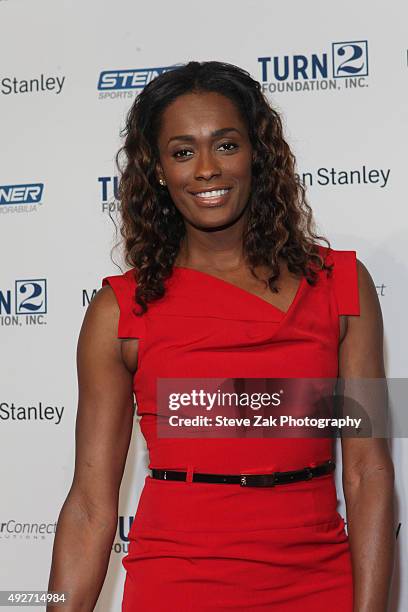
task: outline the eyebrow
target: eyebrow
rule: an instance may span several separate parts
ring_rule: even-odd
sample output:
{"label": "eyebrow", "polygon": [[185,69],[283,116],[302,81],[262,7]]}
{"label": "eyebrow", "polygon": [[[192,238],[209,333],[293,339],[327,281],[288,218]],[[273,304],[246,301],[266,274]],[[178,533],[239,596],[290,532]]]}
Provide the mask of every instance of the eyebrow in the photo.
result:
{"label": "eyebrow", "polygon": [[[237,128],[231,127],[222,128],[211,132],[211,137],[216,138],[224,135],[229,132],[233,131],[241,135],[241,132]],[[194,142],[195,140],[194,136],[186,134],[182,135],[172,136],[167,143],[168,146],[173,140],[179,140],[191,142]]]}

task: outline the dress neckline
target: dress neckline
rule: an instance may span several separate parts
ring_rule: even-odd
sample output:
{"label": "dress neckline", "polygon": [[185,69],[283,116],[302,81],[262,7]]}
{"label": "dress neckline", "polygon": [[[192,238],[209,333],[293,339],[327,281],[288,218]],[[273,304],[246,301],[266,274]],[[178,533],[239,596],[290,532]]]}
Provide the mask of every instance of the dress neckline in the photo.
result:
{"label": "dress neckline", "polygon": [[263,308],[275,310],[281,316],[282,320],[287,318],[295,308],[303,292],[306,282],[306,277],[303,275],[300,280],[294,297],[291,303],[286,311],[272,304],[259,296],[240,287],[226,280],[205,272],[184,266],[173,266],[173,269],[181,272],[188,272],[202,276],[210,281],[230,289],[255,302],[262,306]]}

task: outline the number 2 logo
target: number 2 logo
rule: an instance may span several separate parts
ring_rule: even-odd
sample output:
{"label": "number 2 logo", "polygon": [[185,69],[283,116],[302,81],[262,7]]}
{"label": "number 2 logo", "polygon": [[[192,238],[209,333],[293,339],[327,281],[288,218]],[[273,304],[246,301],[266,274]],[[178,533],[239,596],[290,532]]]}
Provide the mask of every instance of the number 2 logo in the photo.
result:
{"label": "number 2 logo", "polygon": [[332,43],[333,75],[334,78],[340,78],[356,76],[368,76],[368,45],[367,41],[351,41],[347,42],[338,42]]}
{"label": "number 2 logo", "polygon": [[16,280],[15,285],[15,302],[16,314],[45,314],[47,311],[47,302],[46,279],[31,279],[29,280]]}

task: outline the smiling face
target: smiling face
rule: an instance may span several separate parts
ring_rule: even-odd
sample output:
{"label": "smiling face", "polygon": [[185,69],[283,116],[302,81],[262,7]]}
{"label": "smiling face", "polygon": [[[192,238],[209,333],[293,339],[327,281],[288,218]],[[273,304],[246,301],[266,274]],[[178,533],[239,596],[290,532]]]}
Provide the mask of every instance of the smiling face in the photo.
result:
{"label": "smiling face", "polygon": [[229,98],[217,93],[191,93],[180,96],[164,110],[158,140],[160,162],[157,167],[158,178],[164,179],[173,202],[186,221],[197,228],[212,229],[231,224],[241,216],[250,196],[252,172],[252,148],[246,125],[234,103]]}

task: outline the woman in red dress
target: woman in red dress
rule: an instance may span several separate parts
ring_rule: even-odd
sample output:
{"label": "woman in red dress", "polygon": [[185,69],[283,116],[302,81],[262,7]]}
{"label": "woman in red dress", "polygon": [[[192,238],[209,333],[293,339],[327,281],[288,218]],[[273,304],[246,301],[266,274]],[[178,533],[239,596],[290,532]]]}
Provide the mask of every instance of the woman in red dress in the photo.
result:
{"label": "woman in red dress", "polygon": [[75,478],[59,519],[49,589],[70,591],[69,610],[92,610],[103,583],[117,520],[118,494],[133,425],[133,392],[149,452],[149,469],[130,531],[122,611],[192,612],[239,610],[386,612],[393,565],[393,466],[385,438],[341,436],[343,486],[347,509],[347,530],[340,514],[333,472],[336,462],[333,436],[286,437],[244,433],[224,437],[164,435],[157,425],[169,419],[157,398],[160,379],[384,379],[381,313],[374,282],[354,251],[332,250],[328,241],[314,233],[312,213],[295,173],[295,159],[283,137],[281,121],[247,71],[219,62],[191,62],[157,77],[137,97],[127,117],[120,189],[123,239],[129,271],[106,278],[85,315],[78,346],[79,397]]}

